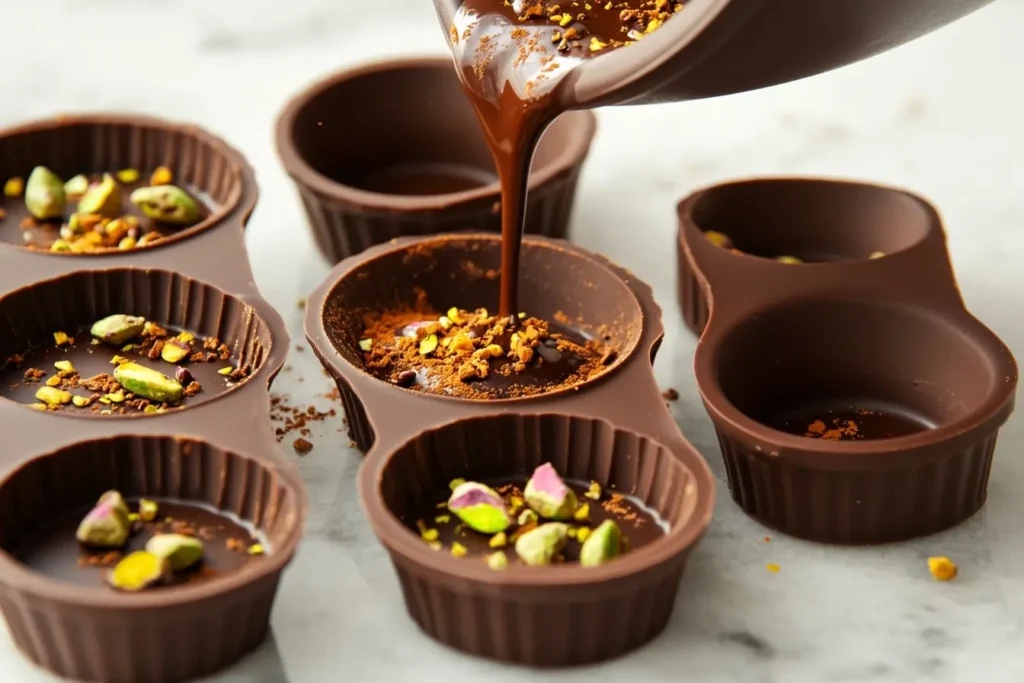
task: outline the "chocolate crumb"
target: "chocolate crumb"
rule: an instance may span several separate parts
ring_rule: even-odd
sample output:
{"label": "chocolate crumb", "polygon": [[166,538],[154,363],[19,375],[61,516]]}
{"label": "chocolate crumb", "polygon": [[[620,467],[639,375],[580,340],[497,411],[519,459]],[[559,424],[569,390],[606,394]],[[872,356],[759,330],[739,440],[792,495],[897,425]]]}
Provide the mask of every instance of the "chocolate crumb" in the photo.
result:
{"label": "chocolate crumb", "polygon": [[300,455],[305,455],[313,449],[313,444],[304,438],[299,437],[292,444],[295,451]]}
{"label": "chocolate crumb", "polygon": [[669,388],[663,392],[662,397],[666,400],[671,401],[675,401],[679,399],[679,392],[673,388]]}

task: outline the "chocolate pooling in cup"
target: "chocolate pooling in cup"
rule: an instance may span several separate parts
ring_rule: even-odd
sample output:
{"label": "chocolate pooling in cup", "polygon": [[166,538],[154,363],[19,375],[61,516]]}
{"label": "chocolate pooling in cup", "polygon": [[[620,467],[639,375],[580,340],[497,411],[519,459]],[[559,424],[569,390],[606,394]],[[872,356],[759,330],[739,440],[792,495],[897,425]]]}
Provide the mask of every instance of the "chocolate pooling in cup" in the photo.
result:
{"label": "chocolate pooling in cup", "polygon": [[683,10],[683,4],[664,0],[634,0],[598,3],[581,0],[466,0],[452,11],[452,0],[435,0],[435,5],[447,32],[462,85],[474,108],[495,161],[501,187],[502,236],[503,240],[499,314],[512,317],[516,312],[519,257],[527,197],[528,176],[536,146],[548,125],[565,109],[558,96],[558,85],[581,62],[624,47],[657,29],[675,13]]}

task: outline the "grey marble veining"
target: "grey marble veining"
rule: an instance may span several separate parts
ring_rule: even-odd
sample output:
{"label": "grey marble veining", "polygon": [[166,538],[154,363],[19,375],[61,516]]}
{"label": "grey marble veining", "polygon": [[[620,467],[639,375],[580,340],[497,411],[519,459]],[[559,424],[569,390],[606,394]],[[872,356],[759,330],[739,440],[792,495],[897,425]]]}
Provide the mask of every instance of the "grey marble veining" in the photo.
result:
{"label": "grey marble veining", "polygon": [[[688,569],[674,617],[665,635],[631,656],[603,666],[568,672],[533,672],[461,656],[425,638],[407,618],[390,564],[361,515],[353,479],[360,462],[337,421],[314,424],[313,452],[296,461],[310,489],[312,508],[305,542],[284,580],[273,617],[273,640],[215,681],[259,683],[412,680],[428,683],[454,680],[757,683],[1020,681],[1024,673],[1020,650],[1024,612],[1024,547],[1018,527],[1024,512],[1021,419],[1013,418],[1001,435],[986,508],[959,529],[918,541],[869,550],[821,547],[771,535],[737,511],[726,493],[721,458],[692,380],[691,361],[695,343],[680,323],[674,300],[674,202],[695,187],[725,179],[760,174],[818,174],[862,178],[905,186],[931,197],[945,216],[960,284],[969,307],[1019,353],[1024,349],[1024,197],[1024,98],[1019,67],[1024,63],[1024,1],[1004,0],[956,25],[877,59],[803,82],[715,101],[601,111],[600,132],[582,180],[572,237],[589,248],[610,254],[651,283],[664,309],[667,336],[655,369],[662,384],[681,391],[673,411],[684,432],[707,457],[721,483],[715,521]],[[272,146],[272,123],[284,99],[307,82],[337,68],[375,57],[443,52],[443,39],[427,0],[357,3],[346,0],[67,0],[0,1],[0,25],[7,27],[0,47],[0,126],[64,111],[124,109],[195,121],[223,135],[246,153],[258,172],[262,196],[247,235],[257,282],[288,322],[297,345],[304,346],[298,302],[329,270],[314,250],[292,188],[278,165]],[[274,388],[294,403],[327,409],[329,384],[309,351],[295,350]],[[0,681],[34,683],[53,680],[26,663],[0,631]],[[933,582],[924,563],[930,554],[951,555],[962,569],[955,583]],[[781,565],[778,575],[764,570],[767,561]]]}

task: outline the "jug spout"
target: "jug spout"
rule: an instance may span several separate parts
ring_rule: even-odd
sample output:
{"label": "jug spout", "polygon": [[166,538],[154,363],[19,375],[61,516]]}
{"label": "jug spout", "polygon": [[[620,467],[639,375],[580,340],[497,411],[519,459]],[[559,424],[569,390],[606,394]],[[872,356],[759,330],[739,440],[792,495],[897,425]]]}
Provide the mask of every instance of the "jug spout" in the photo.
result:
{"label": "jug spout", "polygon": [[811,76],[865,59],[927,34],[988,4],[994,0],[693,0],[659,30],[636,43],[580,65],[563,82],[559,98],[565,108],[586,108],[614,104],[635,104],[698,99],[758,89]]}

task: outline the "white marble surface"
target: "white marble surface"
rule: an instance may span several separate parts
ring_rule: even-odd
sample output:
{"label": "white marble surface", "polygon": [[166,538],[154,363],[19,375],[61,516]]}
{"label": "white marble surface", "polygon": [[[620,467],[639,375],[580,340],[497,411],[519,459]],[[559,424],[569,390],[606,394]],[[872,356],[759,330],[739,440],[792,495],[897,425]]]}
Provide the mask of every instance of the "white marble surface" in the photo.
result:
{"label": "white marble surface", "polygon": [[[697,399],[690,366],[695,342],[680,325],[674,299],[673,202],[702,184],[752,174],[823,174],[865,178],[907,186],[933,198],[947,219],[953,258],[967,303],[1019,354],[1024,350],[1024,231],[1024,95],[1019,67],[1024,64],[1024,0],[1003,1],[913,45],[845,70],[772,90],[699,103],[601,111],[601,131],[583,177],[572,237],[585,246],[611,255],[652,283],[665,311],[667,338],[656,366],[659,380],[683,394],[672,409],[685,432],[709,459],[721,483],[717,514],[704,543],[694,555],[668,632],[639,652],[608,665],[562,674],[503,667],[451,652],[423,636],[405,615],[394,574],[359,510],[353,478],[360,461],[335,422],[315,425],[314,451],[298,461],[313,504],[305,541],[282,585],[273,620],[273,640],[216,681],[317,683],[384,680],[588,681],[815,682],[1020,681],[1024,672],[1019,646],[1024,635],[1024,542],[1020,538],[1024,481],[1022,420],[1015,418],[1003,429],[986,508],[962,527],[929,539],[878,549],[830,549],[773,536],[771,544],[759,543],[766,531],[738,512],[728,497],[712,429]],[[274,116],[284,100],[304,83],[333,69],[378,56],[443,51],[444,45],[428,0],[391,0],[360,10],[352,0],[0,0],[0,25],[17,27],[0,41],[0,126],[62,111],[126,109],[192,120],[226,136],[248,156],[258,171],[262,194],[247,237],[261,290],[288,320],[295,342],[304,345],[297,303],[329,269],[313,249],[293,190],[278,164],[270,141]],[[296,403],[327,407],[329,385],[310,353],[294,352],[275,388]],[[53,680],[25,662],[0,632],[0,681],[34,683]],[[944,585],[931,580],[923,558],[948,553],[962,566],[959,580]],[[782,565],[778,575],[765,570],[766,561]]]}

